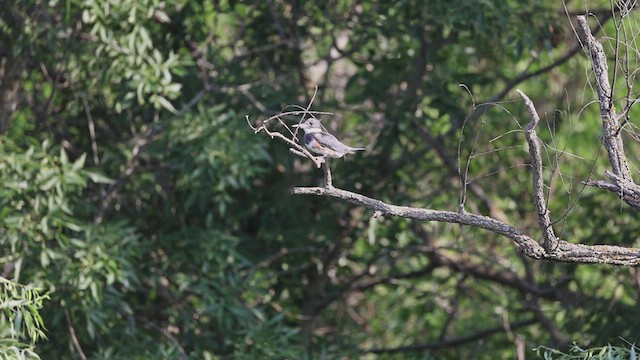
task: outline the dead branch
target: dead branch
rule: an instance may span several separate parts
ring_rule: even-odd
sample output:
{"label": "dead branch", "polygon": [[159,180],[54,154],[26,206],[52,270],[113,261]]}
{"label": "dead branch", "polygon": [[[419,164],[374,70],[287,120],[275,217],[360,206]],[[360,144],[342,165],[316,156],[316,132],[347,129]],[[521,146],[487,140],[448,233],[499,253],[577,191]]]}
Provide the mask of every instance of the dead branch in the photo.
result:
{"label": "dead branch", "polygon": [[496,334],[532,325],[536,323],[536,319],[530,319],[519,322],[505,325],[505,324],[492,328],[480,331],[476,333],[458,338],[439,341],[431,343],[417,344],[392,348],[380,348],[367,350],[363,351],[366,353],[381,354],[387,354],[413,352],[431,350],[451,348],[455,348],[467,343],[481,340],[487,338]]}
{"label": "dead branch", "polygon": [[324,178],[324,186],[330,188],[333,186],[332,183],[332,177],[328,161],[328,159],[325,159],[325,160],[322,167],[323,168]]}
{"label": "dead branch", "polygon": [[67,322],[68,328],[72,341],[73,346],[77,353],[81,360],[87,360],[87,358],[78,340],[75,329],[72,322],[70,315],[67,309],[64,309],[64,314]]}
{"label": "dead branch", "polygon": [[[295,141],[295,135],[291,139],[282,134],[281,132],[269,130],[267,126],[269,119],[262,122],[261,126],[255,127],[250,123],[249,116],[244,117],[251,128],[256,134],[262,132],[272,138],[277,138],[293,147],[289,151],[297,155],[309,158],[313,162],[317,168],[320,168],[325,161],[325,160],[322,156],[317,157],[311,154],[306,148]],[[330,170],[326,169],[329,171],[329,185],[330,183]],[[325,176],[327,175],[325,171]]]}
{"label": "dead branch", "polygon": [[605,171],[605,176],[611,180],[611,182],[590,179],[583,182],[585,185],[592,186],[616,193],[619,198],[622,199],[636,211],[640,211],[640,187],[631,181],[624,179],[609,171]]}
{"label": "dead branch", "polygon": [[336,188],[314,187],[296,187],[291,190],[291,194],[305,195],[327,196],[347,201],[372,210],[377,214],[395,216],[422,221],[431,221],[451,223],[481,228],[506,237],[516,242],[517,250],[529,257],[539,260],[552,260],[573,263],[593,263],[632,266],[640,265],[640,249],[606,245],[595,245],[573,244],[562,240],[558,240],[554,253],[549,253],[533,238],[514,226],[486,216],[466,213],[418,208],[388,204],[382,201],[352,192]]}
{"label": "dead branch", "polygon": [[580,28],[583,33],[589,54],[596,81],[596,90],[598,97],[603,125],[604,135],[602,138],[602,142],[608,153],[613,172],[617,175],[625,179],[631,179],[631,174],[624,151],[622,139],[619,133],[619,124],[616,118],[613,102],[613,92],[608,77],[608,66],[602,45],[592,35],[585,16],[578,16],[578,20]]}
{"label": "dead branch", "polygon": [[[309,158],[315,165],[318,169],[322,166],[324,177],[323,187],[332,187],[332,175],[328,164],[328,160],[321,156],[315,156],[303,146],[299,142],[297,138],[297,129],[293,132],[286,123],[280,118],[289,115],[297,116],[301,115],[300,122],[308,115],[313,116],[331,114],[333,113],[311,111],[310,109],[316,97],[319,88],[316,85],[313,95],[309,101],[308,105],[304,108],[297,105],[293,107],[301,108],[303,111],[298,111],[282,112],[270,117],[262,122],[260,126],[254,128],[249,119],[249,115],[245,116],[247,122],[250,128],[256,133],[263,132],[272,138],[277,138],[292,146],[290,152],[299,156]],[[272,131],[268,129],[268,125],[272,120],[276,120],[287,130],[291,137],[289,138],[279,131]]]}
{"label": "dead branch", "polygon": [[533,200],[537,210],[538,216],[538,222],[543,233],[544,243],[544,247],[547,253],[553,253],[557,247],[558,238],[556,236],[552,227],[548,208],[546,204],[544,193],[544,184],[542,168],[541,141],[537,135],[535,128],[539,122],[540,118],[532,101],[520,90],[516,90],[524,101],[532,118],[531,122],[525,127],[525,133],[526,139],[529,145],[529,150],[531,158],[531,163],[533,183]]}
{"label": "dead branch", "polygon": [[585,16],[577,16],[578,21],[594,73],[604,135],[601,137],[601,141],[607,152],[612,172],[606,175],[612,182],[612,186],[604,185],[602,181],[596,180],[587,180],[585,184],[612,191],[634,209],[640,210],[640,186],[634,183],[624,150],[619,120],[629,110],[623,110],[623,115],[616,114],[613,101],[613,92],[608,77],[608,65],[602,45],[598,42],[592,34]]}

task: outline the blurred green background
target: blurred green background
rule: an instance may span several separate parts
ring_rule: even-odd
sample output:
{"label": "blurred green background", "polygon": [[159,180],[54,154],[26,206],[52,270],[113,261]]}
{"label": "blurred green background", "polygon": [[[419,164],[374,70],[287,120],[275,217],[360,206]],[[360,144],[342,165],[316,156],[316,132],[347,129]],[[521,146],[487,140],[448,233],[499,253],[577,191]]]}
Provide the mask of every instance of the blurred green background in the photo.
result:
{"label": "blurred green background", "polygon": [[[5,358],[101,359],[513,359],[542,346],[567,351],[574,342],[585,347],[612,344],[625,347],[640,340],[640,274],[636,268],[539,262],[523,257],[508,239],[470,227],[373,217],[373,212],[331,199],[289,195],[292,186],[320,184],[323,174],[307,160],[289,154],[287,145],[251,131],[244,116],[257,123],[291,105],[306,106],[318,85],[312,110],[335,113],[321,118],[325,126],[348,144],[368,147],[366,152],[332,163],[334,185],[395,204],[458,211],[461,185],[466,189],[466,211],[493,216],[540,238],[531,192],[529,158],[522,128],[530,118],[514,90],[518,87],[533,99],[543,120],[538,131],[544,145],[545,179],[556,233],[570,243],[638,245],[639,216],[610,193],[580,185],[588,177],[603,178],[608,163],[599,141],[601,129],[591,67],[574,34],[575,15],[591,11],[590,23],[611,56],[630,48],[628,61],[618,62],[617,100],[626,96],[625,70],[634,71],[638,15],[607,1],[418,1],[331,1],[33,0],[4,3],[0,16],[0,246],[2,287],[0,351]],[[624,139],[635,172],[638,155],[633,110]]]}

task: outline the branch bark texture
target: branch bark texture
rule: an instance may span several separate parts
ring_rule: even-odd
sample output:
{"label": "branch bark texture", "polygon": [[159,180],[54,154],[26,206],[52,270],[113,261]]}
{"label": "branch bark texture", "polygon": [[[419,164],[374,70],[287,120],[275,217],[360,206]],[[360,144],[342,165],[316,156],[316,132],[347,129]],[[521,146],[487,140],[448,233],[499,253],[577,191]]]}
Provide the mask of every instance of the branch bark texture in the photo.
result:
{"label": "branch bark texture", "polygon": [[551,260],[574,263],[596,263],[634,266],[640,264],[640,249],[605,245],[594,245],[574,244],[558,239],[556,250],[552,253],[548,252],[533,238],[514,226],[486,216],[466,213],[418,208],[388,204],[382,201],[352,192],[336,188],[314,187],[294,187],[291,194],[306,195],[327,196],[343,200],[373,210],[375,215],[390,215],[422,221],[431,221],[452,223],[481,228],[506,237],[515,242],[518,250],[529,257],[540,260]]}
{"label": "branch bark texture", "polygon": [[528,144],[531,157],[531,161],[533,184],[533,200],[537,210],[538,222],[543,233],[544,241],[544,247],[547,253],[554,253],[558,244],[558,239],[553,230],[548,208],[544,196],[544,186],[542,166],[541,141],[537,135],[535,128],[539,122],[540,118],[532,101],[521,91],[516,90],[524,101],[532,118],[531,122],[525,127],[525,133]]}
{"label": "branch bark texture", "polygon": [[580,28],[583,33],[589,56],[591,61],[596,83],[596,90],[598,97],[604,133],[602,141],[608,153],[613,172],[624,179],[631,179],[631,174],[627,160],[624,153],[622,137],[620,135],[619,122],[615,113],[613,101],[613,92],[608,77],[609,71],[605,53],[602,46],[595,38],[592,34],[585,16],[577,16]]}
{"label": "branch bark texture", "polygon": [[634,183],[632,177],[630,169],[624,150],[622,135],[619,120],[623,117],[616,114],[613,99],[613,90],[608,78],[609,71],[606,57],[602,46],[592,34],[586,16],[577,16],[578,21],[588,55],[591,61],[595,79],[595,85],[598,98],[603,129],[603,134],[601,141],[607,152],[612,171],[607,176],[611,182],[612,186],[601,180],[587,180],[585,184],[612,191],[616,194],[635,210],[640,211],[640,186]]}

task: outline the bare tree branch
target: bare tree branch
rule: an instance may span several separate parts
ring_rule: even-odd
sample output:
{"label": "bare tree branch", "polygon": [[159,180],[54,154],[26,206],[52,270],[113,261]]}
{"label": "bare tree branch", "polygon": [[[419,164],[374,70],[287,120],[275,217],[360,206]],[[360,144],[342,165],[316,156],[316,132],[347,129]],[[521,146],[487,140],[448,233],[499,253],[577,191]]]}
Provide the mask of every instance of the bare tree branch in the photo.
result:
{"label": "bare tree branch", "polygon": [[535,128],[539,122],[540,118],[532,101],[521,91],[517,90],[518,94],[522,97],[527,107],[532,118],[531,122],[525,127],[525,133],[528,144],[531,157],[531,162],[533,182],[533,200],[537,210],[538,216],[538,222],[543,233],[545,250],[550,254],[554,252],[557,247],[558,239],[553,230],[549,214],[550,212],[546,204],[544,193],[544,184],[542,168],[541,141],[537,135]]}
{"label": "bare tree branch", "polygon": [[489,329],[483,330],[470,335],[458,338],[445,340],[437,342],[421,344],[417,344],[392,348],[382,348],[366,350],[363,352],[367,353],[380,354],[386,354],[410,352],[429,350],[442,349],[456,347],[471,342],[480,340],[508,330],[512,330],[531,325],[536,323],[537,319],[529,319],[527,320],[511,324],[508,324],[508,329],[503,325]]}
{"label": "bare tree branch", "polygon": [[[506,237],[514,241],[519,251],[532,258],[542,260],[553,260],[576,263],[597,263],[634,266],[640,264],[640,249],[615,246],[574,244],[558,239],[553,231],[547,205],[544,196],[544,185],[542,173],[541,142],[534,130],[540,119],[532,102],[524,93],[518,91],[533,118],[525,129],[526,137],[529,144],[533,173],[533,200],[538,212],[538,219],[543,235],[543,247],[537,241],[519,229],[507,223],[489,217],[463,212],[453,212],[393,205],[355,193],[329,186],[321,187],[297,187],[291,190],[293,194],[313,195],[333,197],[366,207],[374,211],[374,215],[391,215],[423,221],[432,221],[454,223],[481,228]],[[609,177],[621,186],[625,186],[625,196],[640,199],[640,191],[636,191],[635,184],[613,173],[608,173]]]}
{"label": "bare tree branch", "polygon": [[602,141],[608,153],[613,172],[617,175],[625,179],[631,179],[631,175],[623,147],[622,138],[618,135],[619,126],[613,105],[613,95],[610,83],[608,77],[608,66],[602,45],[598,42],[592,34],[585,16],[578,16],[578,21],[586,43],[589,54],[591,60],[596,82],[596,91],[598,96],[604,133]]}
{"label": "bare tree branch", "polygon": [[[277,131],[272,131],[267,128],[268,121],[279,116],[277,115],[262,122],[261,126],[255,127],[251,124],[248,115],[245,118],[248,124],[256,134],[260,132],[263,132],[271,138],[278,138],[293,147],[289,150],[293,153],[297,155],[309,158],[314,163],[317,168],[320,168],[323,163],[325,163],[325,159],[321,156],[317,157],[311,154],[306,148],[295,141],[295,137],[290,139]],[[331,185],[331,176],[329,168],[325,167],[325,184]],[[297,113],[305,113],[306,111],[302,112],[294,112]]]}
{"label": "bare tree branch", "polygon": [[[616,114],[613,104],[613,92],[608,77],[608,65],[602,45],[595,39],[590,30],[585,16],[578,16],[578,20],[592,65],[596,82],[596,91],[598,97],[604,134],[601,138],[601,142],[607,151],[612,172],[606,175],[612,181],[613,186],[604,185],[601,181],[587,180],[585,184],[594,186],[616,192],[619,197],[636,210],[640,210],[640,187],[633,182],[628,162],[624,150],[619,121],[621,117]],[[629,111],[625,109],[623,113]]]}
{"label": "bare tree branch", "polygon": [[395,216],[423,221],[431,221],[451,223],[481,228],[506,237],[514,241],[518,250],[527,256],[539,260],[553,260],[572,263],[594,263],[633,266],[640,265],[640,249],[606,245],[590,245],[569,243],[559,239],[554,253],[549,253],[534,239],[519,229],[511,225],[486,216],[467,213],[408,207],[388,204],[382,201],[352,192],[336,188],[312,187],[294,187],[291,192],[300,195],[310,195],[334,197],[373,210],[375,214]]}
{"label": "bare tree branch", "polygon": [[615,193],[636,211],[640,211],[640,187],[631,181],[626,180],[609,171],[605,171],[605,176],[613,182],[606,182],[608,181],[590,179],[583,182],[586,185],[595,187],[610,191]]}
{"label": "bare tree branch", "polygon": [[76,332],[74,327],[69,313],[67,309],[64,309],[64,314],[67,322],[68,328],[71,338],[74,349],[77,351],[79,357],[83,360],[87,360],[87,358],[80,344],[76,335]]}

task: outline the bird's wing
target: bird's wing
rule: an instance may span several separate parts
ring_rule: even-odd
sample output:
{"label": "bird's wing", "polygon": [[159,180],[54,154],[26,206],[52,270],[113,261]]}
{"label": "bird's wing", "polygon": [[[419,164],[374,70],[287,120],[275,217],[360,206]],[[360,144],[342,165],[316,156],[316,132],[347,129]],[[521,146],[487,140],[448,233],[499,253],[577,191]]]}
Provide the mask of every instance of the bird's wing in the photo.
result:
{"label": "bird's wing", "polygon": [[316,133],[312,135],[314,135],[314,139],[324,146],[329,147],[337,151],[342,152],[353,152],[361,150],[365,150],[365,148],[359,147],[351,147],[346,145],[342,143],[334,136],[325,132],[320,133]]}
{"label": "bird's wing", "polygon": [[323,146],[341,152],[347,152],[352,151],[352,148],[342,143],[334,136],[328,133],[322,132],[312,134],[314,139]]}

